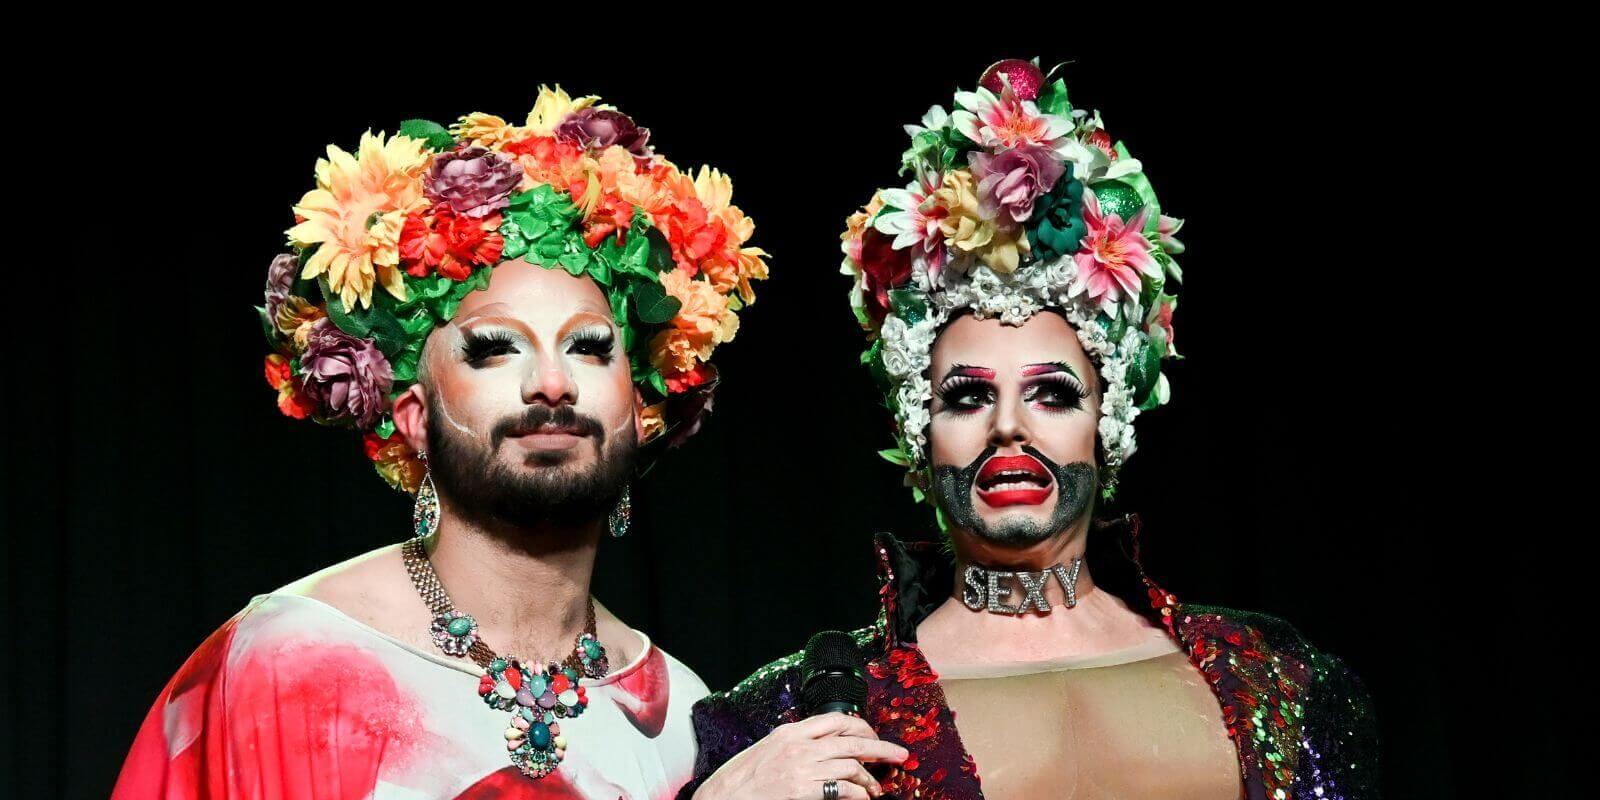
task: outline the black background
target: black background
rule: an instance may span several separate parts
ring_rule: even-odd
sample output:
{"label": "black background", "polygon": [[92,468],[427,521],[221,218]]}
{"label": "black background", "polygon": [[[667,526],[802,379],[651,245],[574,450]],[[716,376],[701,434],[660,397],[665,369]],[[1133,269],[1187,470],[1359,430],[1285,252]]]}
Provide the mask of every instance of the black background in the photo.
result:
{"label": "black background", "polygon": [[[715,355],[725,379],[706,429],[637,486],[635,532],[601,547],[596,596],[721,689],[819,630],[867,624],[875,608],[869,533],[930,536],[930,521],[874,451],[890,444],[886,418],[856,357],[864,343],[848,311],[837,237],[845,217],[881,186],[897,185],[902,129],[1002,56],[1066,60],[1073,104],[1101,110],[1110,130],[1142,160],[1166,210],[1189,221],[1176,343],[1187,358],[1168,368],[1175,402],[1139,419],[1140,451],[1125,472],[1121,508],[1143,514],[1149,571],[1182,598],[1281,615],[1361,673],[1378,702],[1389,796],[1435,797],[1557,789],[1566,753],[1550,725],[1561,698],[1529,699],[1520,646],[1538,640],[1530,621],[1488,610],[1496,582],[1523,574],[1527,542],[1490,552],[1468,542],[1475,510],[1505,501],[1513,475],[1450,480],[1445,448],[1478,434],[1445,419],[1455,400],[1437,356],[1453,346],[1444,309],[1429,308],[1442,254],[1409,221],[1431,201],[1416,178],[1429,145],[1405,127],[1437,105],[1449,71],[1409,62],[1406,42],[1369,39],[1322,51],[1291,37],[1157,43],[1125,20],[1119,32],[1029,40],[993,32],[966,46],[832,30],[803,45],[727,44],[712,36],[555,50],[530,30],[509,60],[435,51],[398,73],[378,59],[307,60],[309,42],[152,48],[115,69],[72,135],[97,141],[76,163],[102,190],[77,225],[49,241],[58,256],[92,251],[62,277],[13,353],[8,408],[6,684],[12,709],[4,767],[21,796],[104,796],[153,697],[201,639],[256,594],[408,534],[409,502],[376,479],[351,435],[280,417],[259,368],[265,351],[251,305],[326,142],[352,149],[362,131],[481,110],[520,120],[542,81],[601,96],[652,129],[657,149],[685,168],[708,162],[728,172],[772,268],[735,341]],[[477,27],[474,52],[514,33]]]}

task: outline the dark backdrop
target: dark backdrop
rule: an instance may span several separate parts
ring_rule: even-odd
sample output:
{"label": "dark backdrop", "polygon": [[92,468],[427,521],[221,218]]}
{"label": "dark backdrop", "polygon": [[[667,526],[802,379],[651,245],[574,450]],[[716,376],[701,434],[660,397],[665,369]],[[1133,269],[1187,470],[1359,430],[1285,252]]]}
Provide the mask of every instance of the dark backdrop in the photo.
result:
{"label": "dark backdrop", "polygon": [[[1048,41],[1006,47],[863,42],[837,31],[793,48],[756,44],[711,50],[692,35],[673,44],[555,53],[530,44],[504,64],[442,53],[401,75],[366,62],[306,61],[310,41],[147,49],[108,73],[101,107],[77,134],[99,141],[78,165],[109,187],[51,247],[94,254],[41,303],[47,317],[13,351],[8,410],[6,681],[13,710],[4,767],[23,796],[99,797],[108,791],[130,739],[159,689],[199,641],[251,598],[325,565],[408,536],[409,502],[376,479],[351,435],[281,418],[261,377],[263,345],[251,306],[322,148],[415,116],[442,121],[475,109],[520,119],[542,81],[601,96],[655,131],[652,141],[681,167],[712,163],[734,176],[736,202],[759,223],[754,242],[772,252],[771,273],[734,342],[716,353],[725,381],[706,429],[637,487],[635,532],[601,548],[596,595],[719,688],[800,645],[816,629],[866,625],[875,606],[868,534],[881,529],[927,537],[931,522],[873,451],[889,444],[886,421],[857,355],[863,342],[847,308],[837,236],[845,216],[896,177],[902,129],[1001,56],[1075,59],[1068,82],[1076,106],[1102,109],[1111,132],[1141,157],[1166,209],[1189,220],[1172,405],[1140,418],[1140,452],[1126,469],[1122,508],[1144,514],[1149,569],[1183,598],[1279,614],[1361,673],[1377,699],[1390,796],[1431,797],[1554,786],[1564,751],[1547,726],[1551,705],[1516,698],[1522,669],[1504,643],[1529,632],[1484,612],[1482,580],[1506,567],[1473,547],[1427,487],[1445,465],[1435,450],[1454,435],[1428,424],[1453,397],[1432,375],[1430,354],[1449,348],[1421,290],[1437,280],[1404,214],[1416,191],[1395,178],[1422,146],[1400,128],[1428,102],[1417,87],[1450,77],[1433,68],[1412,82],[1401,41],[1366,41],[1325,53],[1297,41],[1215,40],[1181,49],[1124,28],[1121,45],[1090,48]],[[1453,485],[1448,505],[1488,503],[1512,478]],[[1480,769],[1491,747],[1503,775]]]}

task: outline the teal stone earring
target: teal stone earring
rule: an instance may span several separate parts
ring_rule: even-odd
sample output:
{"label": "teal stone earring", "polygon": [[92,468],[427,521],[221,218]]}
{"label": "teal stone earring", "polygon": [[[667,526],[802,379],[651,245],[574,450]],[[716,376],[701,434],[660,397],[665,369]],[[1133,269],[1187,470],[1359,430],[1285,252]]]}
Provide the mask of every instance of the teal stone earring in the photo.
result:
{"label": "teal stone earring", "polygon": [[431,476],[431,469],[428,465],[426,452],[419,452],[419,456],[425,466],[425,475],[417,493],[413,513],[414,532],[417,537],[427,537],[437,530],[440,515],[438,499]]}
{"label": "teal stone earring", "polygon": [[617,503],[608,516],[608,527],[612,537],[622,538],[628,531],[631,520],[631,503],[630,488],[625,486],[623,491]]}

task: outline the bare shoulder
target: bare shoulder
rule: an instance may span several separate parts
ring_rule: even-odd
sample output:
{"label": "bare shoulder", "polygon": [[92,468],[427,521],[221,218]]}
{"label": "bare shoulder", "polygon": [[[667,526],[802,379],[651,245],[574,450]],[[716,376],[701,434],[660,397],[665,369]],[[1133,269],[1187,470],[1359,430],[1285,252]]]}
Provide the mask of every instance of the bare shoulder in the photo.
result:
{"label": "bare shoulder", "polygon": [[278,594],[298,595],[320,601],[357,620],[381,631],[406,639],[412,639],[417,629],[426,630],[428,613],[410,582],[404,567],[399,544],[392,544],[367,552],[304,577],[278,590]]}

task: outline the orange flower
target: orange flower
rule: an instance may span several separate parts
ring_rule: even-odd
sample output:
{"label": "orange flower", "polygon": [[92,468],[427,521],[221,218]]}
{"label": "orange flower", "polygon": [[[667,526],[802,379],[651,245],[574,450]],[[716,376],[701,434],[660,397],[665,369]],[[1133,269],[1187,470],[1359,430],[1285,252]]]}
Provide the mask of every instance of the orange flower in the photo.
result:
{"label": "orange flower", "polygon": [[737,318],[728,308],[728,300],[708,281],[694,279],[681,270],[670,270],[661,274],[661,282],[666,293],[680,301],[681,307],[671,323],[673,327],[685,333],[693,344],[702,360],[709,357],[716,344],[730,340],[737,328]]}
{"label": "orange flower", "polygon": [[377,472],[391,487],[413,494],[417,494],[426,471],[426,467],[416,453],[397,432],[386,439],[373,432],[367,432],[364,437],[364,447],[367,457],[372,461]]}
{"label": "orange flower", "polygon": [[651,342],[651,364],[669,380],[693,370],[698,358],[698,350],[692,338],[685,331],[670,327],[657,333]]}
{"label": "orange flower", "polygon": [[381,284],[395,299],[407,299],[396,246],[405,215],[426,205],[421,178],[431,156],[421,140],[398,135],[388,139],[368,132],[363,135],[355,156],[330,145],[327,158],[317,161],[317,188],[307,192],[293,209],[299,223],[286,232],[292,244],[304,248],[316,247],[313,255],[306,261],[301,277],[309,279],[326,274],[330,290],[339,295],[347,311],[370,305],[374,285]]}

